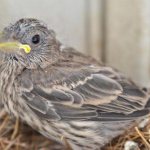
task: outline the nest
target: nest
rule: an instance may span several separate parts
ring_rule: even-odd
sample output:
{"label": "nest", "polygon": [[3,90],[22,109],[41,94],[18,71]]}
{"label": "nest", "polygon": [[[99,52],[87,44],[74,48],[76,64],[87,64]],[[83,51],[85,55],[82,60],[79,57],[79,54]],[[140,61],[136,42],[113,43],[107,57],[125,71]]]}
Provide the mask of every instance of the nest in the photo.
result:
{"label": "nest", "polygon": [[129,148],[126,147],[126,149],[131,150],[150,150],[150,119],[148,118],[147,117],[148,122],[141,128],[140,126],[139,128],[139,124],[135,123],[132,128],[126,130],[123,135],[121,135],[113,140],[104,147],[103,150],[124,150],[125,148],[125,143],[127,143],[129,141],[133,141],[136,145],[137,143],[137,147],[136,148],[130,147],[131,148],[127,147]]}
{"label": "nest", "polygon": [[[32,129],[32,128],[19,121],[12,118],[7,115],[4,110],[1,110],[0,115],[0,150],[46,150],[63,149],[58,144],[46,138]],[[130,131],[128,131],[123,135],[115,139],[110,143],[103,148],[105,150],[122,150],[124,149],[124,145],[126,141],[130,140],[134,141],[138,143],[139,149],[150,149],[150,142],[149,144],[150,136],[150,122],[141,130],[137,127],[130,129]]]}

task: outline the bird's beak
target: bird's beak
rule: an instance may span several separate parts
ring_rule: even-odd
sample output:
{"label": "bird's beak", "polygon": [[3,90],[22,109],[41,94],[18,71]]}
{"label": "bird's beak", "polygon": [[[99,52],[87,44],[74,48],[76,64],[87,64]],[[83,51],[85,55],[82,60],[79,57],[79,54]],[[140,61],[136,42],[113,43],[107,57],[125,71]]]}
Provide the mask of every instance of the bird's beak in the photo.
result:
{"label": "bird's beak", "polygon": [[18,41],[10,40],[6,39],[3,33],[0,32],[0,52],[9,53],[20,53],[20,50],[22,50],[26,53],[28,54],[29,52],[30,54],[31,48],[29,45],[20,43]]}
{"label": "bird's beak", "polygon": [[22,49],[24,50],[24,52],[28,54],[29,52],[30,54],[31,48],[30,46],[26,44],[22,44],[18,42],[1,42],[0,45],[0,51],[8,53],[10,52],[11,53],[17,52]]}

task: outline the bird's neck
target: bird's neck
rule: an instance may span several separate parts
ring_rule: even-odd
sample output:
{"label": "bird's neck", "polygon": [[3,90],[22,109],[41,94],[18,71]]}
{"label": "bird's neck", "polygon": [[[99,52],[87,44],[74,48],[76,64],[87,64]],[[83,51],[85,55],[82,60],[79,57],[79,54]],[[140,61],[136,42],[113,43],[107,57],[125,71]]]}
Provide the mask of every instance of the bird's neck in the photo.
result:
{"label": "bird's neck", "polygon": [[1,65],[0,66],[0,87],[6,86],[4,85],[6,84],[10,84],[8,85],[12,84],[16,77],[16,76],[20,74],[24,67],[20,64],[17,63],[13,61],[12,62],[8,62]]}
{"label": "bird's neck", "polygon": [[[15,84],[15,80],[16,78],[20,73],[23,68],[23,66],[19,64],[18,64],[15,62],[7,62],[7,63],[0,65],[0,99],[2,103],[6,106],[11,105],[7,103],[11,103],[11,102],[13,98],[15,87],[14,89]],[[6,109],[8,110],[7,107]]]}

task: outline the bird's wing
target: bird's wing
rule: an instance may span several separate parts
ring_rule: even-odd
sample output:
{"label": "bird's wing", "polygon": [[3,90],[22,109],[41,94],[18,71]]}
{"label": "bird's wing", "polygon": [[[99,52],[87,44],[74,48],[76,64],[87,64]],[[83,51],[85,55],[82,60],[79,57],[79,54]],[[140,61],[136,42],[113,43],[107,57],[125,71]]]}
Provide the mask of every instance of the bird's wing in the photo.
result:
{"label": "bird's wing", "polygon": [[30,70],[26,69],[18,79],[18,83],[20,87],[21,95],[25,102],[34,113],[40,117],[44,119],[51,120],[58,120],[62,119],[67,120],[77,120],[81,119],[86,120],[111,121],[117,121],[134,119],[146,115],[148,112],[148,110],[144,108],[148,100],[148,96],[144,91],[140,89],[133,83],[127,79],[122,75],[113,69],[108,67],[104,67],[84,65],[83,67],[76,67],[69,69],[69,67],[56,67],[44,69]]}

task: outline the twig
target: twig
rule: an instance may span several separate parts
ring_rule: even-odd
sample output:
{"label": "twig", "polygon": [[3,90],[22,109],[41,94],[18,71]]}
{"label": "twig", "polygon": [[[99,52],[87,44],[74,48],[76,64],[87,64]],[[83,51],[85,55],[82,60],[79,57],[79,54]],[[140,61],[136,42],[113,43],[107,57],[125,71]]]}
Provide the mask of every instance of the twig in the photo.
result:
{"label": "twig", "polygon": [[[16,142],[16,139],[14,145],[16,145],[23,148],[28,148],[27,144],[23,143],[20,143]],[[9,145],[9,144],[12,142],[6,139],[0,139],[0,141],[4,143]],[[18,139],[18,138],[17,137],[17,139]]]}
{"label": "twig", "polygon": [[137,132],[146,145],[150,150],[150,145],[147,141],[139,130],[138,127],[135,127],[136,132]]}
{"label": "twig", "polygon": [[0,141],[0,142],[2,149],[4,149],[4,145],[2,141]]}
{"label": "twig", "polygon": [[1,132],[3,128],[4,128],[8,121],[9,117],[7,116],[6,116],[0,127],[0,132]]}
{"label": "twig", "polygon": [[15,144],[16,140],[12,141],[7,145],[7,148],[6,146],[4,150],[8,150]]}
{"label": "twig", "polygon": [[18,132],[19,126],[19,119],[17,117],[15,124],[14,130],[11,136],[11,140],[13,140],[16,136]]}

